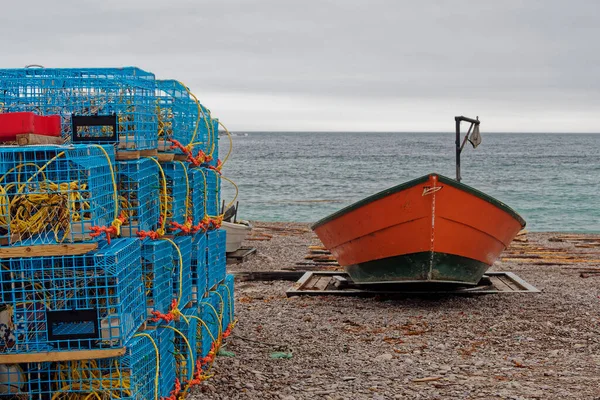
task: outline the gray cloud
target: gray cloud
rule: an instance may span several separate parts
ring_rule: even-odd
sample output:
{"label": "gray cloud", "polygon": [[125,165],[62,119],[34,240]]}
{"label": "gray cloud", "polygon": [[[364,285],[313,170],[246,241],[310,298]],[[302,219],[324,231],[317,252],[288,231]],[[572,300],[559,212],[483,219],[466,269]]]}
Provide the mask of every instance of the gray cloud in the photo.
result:
{"label": "gray cloud", "polygon": [[479,114],[491,130],[600,131],[597,114],[600,103],[600,1],[486,1],[302,0],[215,1],[113,0],[98,1],[78,0],[50,1],[32,0],[5,4],[0,19],[3,67],[18,67],[35,62],[50,66],[91,66],[136,65],[156,73],[159,78],[176,78],[186,82],[231,129],[340,130],[358,127],[362,130],[436,130],[452,128],[451,114]]}

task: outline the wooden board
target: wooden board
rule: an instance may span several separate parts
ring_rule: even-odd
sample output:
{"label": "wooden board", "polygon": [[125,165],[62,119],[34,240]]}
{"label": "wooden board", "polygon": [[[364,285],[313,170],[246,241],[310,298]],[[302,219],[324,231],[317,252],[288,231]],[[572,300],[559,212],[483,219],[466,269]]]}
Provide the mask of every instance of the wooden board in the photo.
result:
{"label": "wooden board", "polygon": [[89,350],[79,350],[56,352],[30,353],[24,354],[0,354],[0,364],[36,363],[41,362],[50,362],[73,361],[80,360],[99,359],[117,357],[124,355],[126,351],[125,346],[124,348]]}
{"label": "wooden board", "polygon": [[173,153],[167,153],[159,152],[157,156],[159,162],[172,162],[174,159],[175,154]]}
{"label": "wooden board", "polygon": [[256,248],[242,247],[235,251],[226,254],[226,264],[232,264],[243,263],[249,256],[254,254],[258,251]]}
{"label": "wooden board", "polygon": [[158,154],[158,150],[156,149],[153,149],[149,150],[139,150],[139,153],[141,157],[156,157]]}
{"label": "wooden board", "polygon": [[79,243],[77,244],[67,244],[45,245],[24,246],[6,247],[0,247],[0,259],[6,258],[21,257],[57,256],[70,255],[78,255],[85,254],[98,248],[98,243]]}
{"label": "wooden board", "polygon": [[539,293],[539,290],[511,272],[489,272],[485,274],[477,287],[465,287],[445,288],[438,286],[428,290],[422,288],[415,290],[410,286],[395,286],[393,291],[388,287],[381,290],[372,287],[355,285],[347,273],[335,271],[310,271],[305,273],[299,281],[286,291],[287,297],[302,295],[312,295],[359,296],[368,297],[384,295],[389,296],[405,296],[444,295],[476,295],[510,293]]}
{"label": "wooden board", "polygon": [[175,154],[174,156],[174,160],[177,161],[187,161],[188,158],[187,155]]}
{"label": "wooden board", "polygon": [[59,136],[49,136],[34,134],[17,134],[16,137],[17,144],[21,146],[32,145],[46,145],[50,144],[53,145],[60,145],[64,144],[63,138]]}
{"label": "wooden board", "polygon": [[293,271],[277,270],[275,271],[252,271],[244,272],[246,271],[234,272],[232,273],[237,280],[244,281],[262,281],[285,280],[296,281],[302,277],[307,271]]}
{"label": "wooden board", "polygon": [[117,151],[115,156],[115,160],[117,161],[121,161],[136,160],[140,158],[140,152],[138,151]]}

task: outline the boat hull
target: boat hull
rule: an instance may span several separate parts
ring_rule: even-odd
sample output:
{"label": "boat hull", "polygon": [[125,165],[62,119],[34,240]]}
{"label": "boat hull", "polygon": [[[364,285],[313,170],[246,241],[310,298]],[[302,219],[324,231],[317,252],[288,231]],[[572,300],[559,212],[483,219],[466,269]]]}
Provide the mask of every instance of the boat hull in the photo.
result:
{"label": "boat hull", "polygon": [[226,253],[234,252],[240,248],[241,248],[242,243],[248,235],[252,229],[252,227],[249,223],[248,225],[237,223],[232,223],[223,221],[221,226],[226,232]]}
{"label": "boat hull", "polygon": [[486,271],[496,260],[524,225],[525,221],[506,205],[474,189],[434,173],[379,193],[346,208],[316,223],[313,228],[323,243],[346,269],[354,281],[361,284],[434,282],[439,283],[476,285]]}

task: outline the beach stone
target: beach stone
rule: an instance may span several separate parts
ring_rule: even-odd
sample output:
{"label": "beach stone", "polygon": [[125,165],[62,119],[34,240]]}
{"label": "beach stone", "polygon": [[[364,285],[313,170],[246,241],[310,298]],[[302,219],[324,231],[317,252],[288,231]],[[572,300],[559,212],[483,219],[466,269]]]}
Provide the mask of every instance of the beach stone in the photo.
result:
{"label": "beach stone", "polygon": [[375,359],[375,361],[381,362],[388,361],[393,359],[393,355],[388,353],[387,353],[379,355]]}

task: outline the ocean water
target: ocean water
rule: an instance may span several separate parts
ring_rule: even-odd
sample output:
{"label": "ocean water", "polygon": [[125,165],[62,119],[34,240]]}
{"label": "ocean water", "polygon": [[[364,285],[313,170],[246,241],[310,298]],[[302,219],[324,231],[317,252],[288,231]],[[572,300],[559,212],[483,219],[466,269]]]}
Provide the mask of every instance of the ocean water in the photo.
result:
{"label": "ocean water", "polygon": [[[345,206],[384,189],[432,172],[455,178],[455,133],[264,133],[242,134],[233,137],[233,152],[223,171],[224,175],[235,181],[239,186],[240,218],[253,220],[314,222]],[[489,133],[482,132],[483,143],[475,150],[467,143],[461,157],[462,182],[478,189],[506,203],[524,217],[531,231],[600,232],[600,134],[549,134]],[[223,198],[231,201],[234,191],[231,186],[223,181]],[[227,150],[227,137],[220,140],[222,152]]]}

